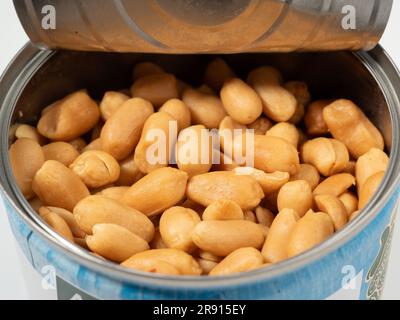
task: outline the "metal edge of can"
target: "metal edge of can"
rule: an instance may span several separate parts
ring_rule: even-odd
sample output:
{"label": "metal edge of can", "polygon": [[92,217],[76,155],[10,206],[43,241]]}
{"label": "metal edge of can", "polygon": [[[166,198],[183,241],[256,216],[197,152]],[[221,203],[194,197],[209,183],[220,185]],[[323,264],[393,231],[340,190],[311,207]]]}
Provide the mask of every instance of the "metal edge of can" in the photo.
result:
{"label": "metal edge of can", "polygon": [[[144,272],[129,270],[111,262],[100,259],[75,245],[71,244],[44,224],[33,211],[25,199],[18,203],[15,199],[24,199],[14,183],[10,168],[7,152],[3,152],[0,161],[6,174],[4,178],[11,187],[8,194],[0,183],[0,190],[11,204],[19,215],[30,228],[47,242],[50,246],[63,253],[73,260],[102,274],[127,283],[159,288],[183,288],[187,290],[194,290],[200,288],[222,288],[230,286],[269,280],[275,277],[289,273],[333,251],[348,241],[368,225],[378,214],[392,195],[397,191],[400,178],[400,144],[399,140],[400,132],[400,81],[399,72],[383,48],[379,46],[370,53],[361,52],[353,53],[364,65],[370,72],[381,88],[389,107],[392,124],[392,134],[393,144],[388,172],[385,176],[380,189],[360,215],[346,226],[343,230],[319,245],[300,255],[286,260],[271,266],[267,269],[260,269],[248,272],[239,276],[235,275],[207,278],[190,276],[180,277],[153,275]],[[13,109],[21,91],[32,75],[32,71],[28,76],[27,71],[37,70],[42,65],[53,55],[54,51],[42,52],[27,44],[9,65],[0,80],[1,84],[4,80],[9,87],[0,89],[6,91],[5,96],[0,95],[0,106],[4,105],[5,101],[9,102],[8,119],[3,119],[1,140],[1,144],[8,147],[8,137],[5,130],[9,128],[12,113],[9,109]],[[390,69],[390,79],[388,75],[388,70],[383,70],[378,64],[378,60]],[[5,110],[0,108],[0,114],[5,114]],[[10,98],[10,90],[14,92]],[[15,85],[17,79],[20,83]],[[22,212],[25,208],[27,213]],[[394,172],[398,174],[389,174]],[[14,77],[17,72],[18,76]]]}

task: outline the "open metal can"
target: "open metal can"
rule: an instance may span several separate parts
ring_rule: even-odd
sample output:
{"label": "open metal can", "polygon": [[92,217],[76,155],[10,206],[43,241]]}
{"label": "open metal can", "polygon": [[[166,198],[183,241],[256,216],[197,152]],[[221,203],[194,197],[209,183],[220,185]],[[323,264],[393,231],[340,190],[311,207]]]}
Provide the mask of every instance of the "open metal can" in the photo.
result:
{"label": "open metal can", "polygon": [[[32,293],[35,298],[50,296],[65,299],[93,298],[104,299],[333,299],[378,299],[382,292],[396,213],[399,190],[400,166],[400,76],[390,59],[380,46],[369,52],[351,52],[347,51],[303,53],[244,53],[225,56],[226,60],[241,77],[258,65],[273,65],[281,70],[286,79],[302,80],[308,83],[314,98],[327,97],[346,97],[356,102],[383,133],[390,156],[390,162],[387,172],[379,190],[361,213],[343,229],[323,243],[300,255],[268,267],[236,275],[216,277],[169,277],[125,269],[116,264],[106,261],[67,241],[50,229],[31,208],[17,187],[11,171],[7,151],[9,147],[10,129],[14,122],[35,123],[42,108],[51,102],[77,89],[87,88],[92,97],[99,98],[106,89],[119,89],[127,87],[131,80],[131,71],[135,63],[142,61],[154,61],[180,78],[195,82],[200,79],[205,66],[212,56],[206,55],[176,55],[136,53],[109,53],[66,51],[41,51],[31,45],[27,45],[17,55],[0,81],[0,144],[1,148],[0,165],[1,193],[14,235],[23,253],[25,263],[35,274],[42,275]],[[33,282],[35,277],[28,275],[27,282]]]}

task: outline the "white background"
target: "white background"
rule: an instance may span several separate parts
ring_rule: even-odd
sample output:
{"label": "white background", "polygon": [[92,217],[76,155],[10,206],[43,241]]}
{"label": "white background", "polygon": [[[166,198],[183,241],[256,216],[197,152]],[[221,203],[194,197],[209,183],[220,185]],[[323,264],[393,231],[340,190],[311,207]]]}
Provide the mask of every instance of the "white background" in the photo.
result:
{"label": "white background", "polygon": [[[21,272],[18,258],[16,255],[16,248],[4,210],[0,204],[0,299],[29,299]],[[0,73],[2,73],[9,62],[27,40],[25,33],[21,26],[17,17],[11,0],[0,0]],[[386,283],[384,298],[389,299],[400,299],[400,223],[397,223],[396,230],[393,239],[392,251]],[[400,1],[394,1],[394,5],[389,24],[381,41],[382,46],[387,50],[398,66],[400,66],[400,44],[399,40],[400,22]],[[0,150],[2,152],[6,152],[6,150]]]}

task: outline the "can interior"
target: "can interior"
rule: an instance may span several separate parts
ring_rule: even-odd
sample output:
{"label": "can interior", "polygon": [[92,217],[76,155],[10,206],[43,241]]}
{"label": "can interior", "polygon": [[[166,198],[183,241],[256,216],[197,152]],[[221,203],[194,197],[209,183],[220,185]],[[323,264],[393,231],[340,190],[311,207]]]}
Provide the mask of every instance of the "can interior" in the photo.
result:
{"label": "can interior", "polygon": [[[93,98],[100,99],[105,91],[129,88],[132,81],[132,70],[135,63],[143,61],[154,61],[179,78],[195,86],[202,84],[203,73],[207,64],[215,56],[207,55],[173,55],[151,54],[127,54],[84,52],[59,51],[51,54],[46,54],[43,60],[36,61],[32,58],[29,63],[35,65],[34,71],[29,74],[28,80],[19,89],[19,97],[13,106],[9,106],[10,110],[5,111],[11,119],[11,125],[15,122],[36,123],[41,110],[49,104],[75,90],[86,88]],[[388,105],[387,100],[393,89],[373,72],[373,68],[378,68],[374,60],[366,61],[370,54],[345,52],[331,52],[327,53],[294,53],[276,54],[254,53],[227,55],[223,57],[240,77],[244,79],[251,69],[261,65],[271,65],[277,67],[283,74],[286,81],[299,80],[307,82],[313,99],[325,98],[349,98],[360,106],[376,126],[382,131],[389,152],[393,137],[396,141],[396,133],[392,133],[392,119],[398,119],[398,111],[394,111],[393,101]],[[15,182],[11,182],[12,188],[20,205],[27,210],[28,204],[17,189]],[[32,210],[28,210],[29,217],[38,223],[37,216]],[[72,245],[64,242],[63,246],[74,252]],[[88,253],[84,259],[92,259]],[[45,227],[46,233],[54,234]],[[347,227],[338,233],[345,233]],[[386,58],[383,63],[391,63]]]}

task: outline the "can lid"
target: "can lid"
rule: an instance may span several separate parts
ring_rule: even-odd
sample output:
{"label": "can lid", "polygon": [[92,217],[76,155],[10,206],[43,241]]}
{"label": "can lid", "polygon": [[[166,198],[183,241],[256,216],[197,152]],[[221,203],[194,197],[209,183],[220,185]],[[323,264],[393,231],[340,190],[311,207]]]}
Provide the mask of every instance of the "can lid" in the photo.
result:
{"label": "can lid", "polygon": [[33,43],[44,48],[61,48],[65,49],[128,52],[192,53],[276,52],[338,50],[347,49],[356,50],[360,49],[367,50],[372,49],[378,42],[383,33],[389,19],[393,0],[199,0],[150,0],[146,1],[114,0],[26,0],[22,1],[14,0],[14,4],[21,23]]}

